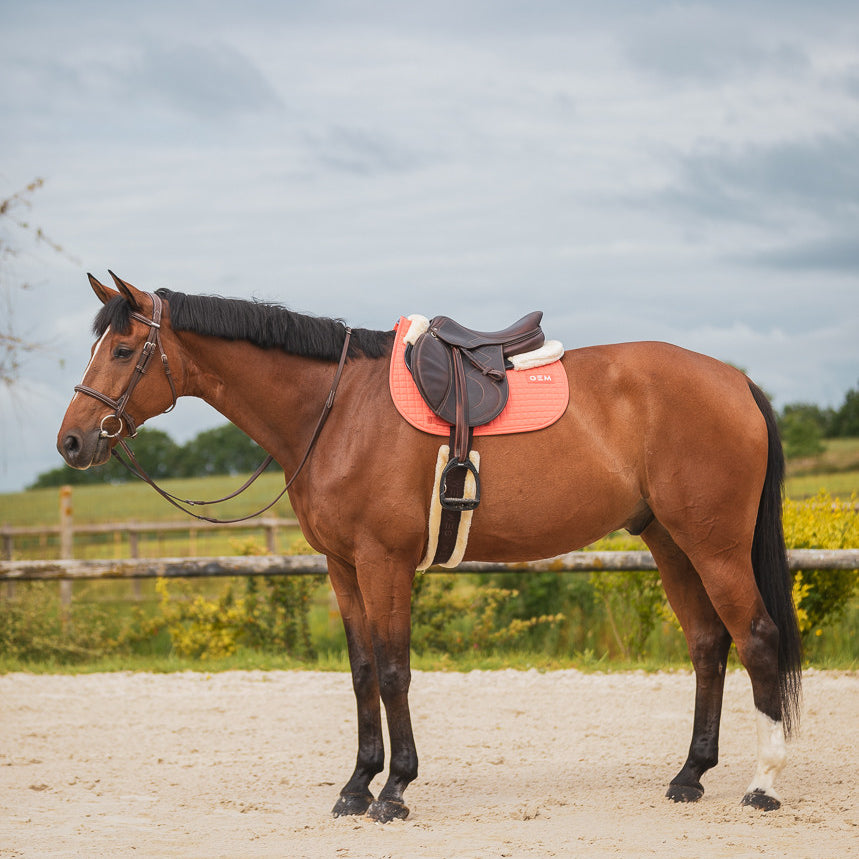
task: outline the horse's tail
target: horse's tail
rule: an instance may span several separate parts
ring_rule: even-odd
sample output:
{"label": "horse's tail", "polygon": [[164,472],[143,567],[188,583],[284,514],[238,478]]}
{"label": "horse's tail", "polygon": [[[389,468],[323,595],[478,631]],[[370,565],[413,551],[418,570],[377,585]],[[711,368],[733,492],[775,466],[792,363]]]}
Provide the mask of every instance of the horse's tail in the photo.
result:
{"label": "horse's tail", "polygon": [[799,628],[792,594],[793,580],[789,569],[782,522],[783,489],[785,469],[785,460],[773,410],[765,394],[754,383],[748,382],[751,392],[766,422],[769,443],[766,475],[759,506],[752,547],[752,561],[757,585],[767,611],[777,627],[779,634],[778,653],[779,690],[784,730],[787,735],[799,724],[802,648]]}

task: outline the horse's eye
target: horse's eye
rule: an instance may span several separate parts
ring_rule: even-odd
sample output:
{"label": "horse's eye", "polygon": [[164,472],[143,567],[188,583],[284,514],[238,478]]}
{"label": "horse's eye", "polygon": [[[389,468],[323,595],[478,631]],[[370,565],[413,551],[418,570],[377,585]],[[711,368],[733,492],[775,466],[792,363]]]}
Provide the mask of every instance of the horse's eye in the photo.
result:
{"label": "horse's eye", "polygon": [[114,358],[122,360],[130,358],[135,353],[132,349],[126,346],[120,345],[115,348],[113,354]]}

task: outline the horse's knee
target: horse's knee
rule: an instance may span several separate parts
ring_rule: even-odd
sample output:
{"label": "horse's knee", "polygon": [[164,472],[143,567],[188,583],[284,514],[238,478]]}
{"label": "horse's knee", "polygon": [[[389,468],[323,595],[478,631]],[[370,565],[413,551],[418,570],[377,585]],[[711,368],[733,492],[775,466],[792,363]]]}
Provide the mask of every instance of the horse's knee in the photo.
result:
{"label": "horse's knee", "polygon": [[375,664],[370,660],[361,658],[352,660],[351,671],[353,683],[353,689],[358,693],[374,688],[377,681]]}
{"label": "horse's knee", "polygon": [[411,675],[409,666],[389,665],[380,667],[378,673],[379,688],[382,699],[386,701],[407,694],[410,686]]}
{"label": "horse's knee", "polygon": [[727,653],[731,643],[731,638],[724,626],[721,625],[701,631],[687,637],[688,646],[690,657],[697,674],[721,679],[725,674]]}

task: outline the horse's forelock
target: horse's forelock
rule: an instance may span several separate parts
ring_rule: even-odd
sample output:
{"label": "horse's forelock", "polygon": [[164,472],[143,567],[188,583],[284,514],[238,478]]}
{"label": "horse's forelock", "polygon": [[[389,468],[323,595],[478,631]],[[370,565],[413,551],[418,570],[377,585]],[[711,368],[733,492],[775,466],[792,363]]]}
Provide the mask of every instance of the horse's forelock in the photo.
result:
{"label": "horse's forelock", "polygon": [[93,333],[99,339],[110,326],[119,334],[126,334],[130,331],[132,309],[126,298],[117,295],[101,307],[95,318],[93,324]]}

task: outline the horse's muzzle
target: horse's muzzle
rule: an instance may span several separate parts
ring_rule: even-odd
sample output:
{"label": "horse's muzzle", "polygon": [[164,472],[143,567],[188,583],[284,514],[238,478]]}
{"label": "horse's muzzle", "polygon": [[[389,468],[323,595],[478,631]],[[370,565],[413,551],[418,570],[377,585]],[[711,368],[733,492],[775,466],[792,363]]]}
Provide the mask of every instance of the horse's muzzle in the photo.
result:
{"label": "horse's muzzle", "polygon": [[100,465],[107,461],[110,455],[110,447],[108,439],[101,437],[98,427],[88,432],[74,428],[67,431],[58,438],[57,449],[68,465],[74,468],[83,470],[95,465]]}

